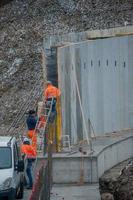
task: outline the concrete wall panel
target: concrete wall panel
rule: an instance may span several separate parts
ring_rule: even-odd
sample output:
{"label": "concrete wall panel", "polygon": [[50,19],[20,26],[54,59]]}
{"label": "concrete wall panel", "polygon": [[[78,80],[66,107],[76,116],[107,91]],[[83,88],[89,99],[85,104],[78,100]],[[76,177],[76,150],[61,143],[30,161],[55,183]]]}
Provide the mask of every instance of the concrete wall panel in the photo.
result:
{"label": "concrete wall panel", "polygon": [[[96,159],[94,158],[93,157],[91,161],[89,158],[85,157],[82,160],[82,157],[76,157],[70,158],[69,156],[69,159],[65,157],[63,158],[53,158],[53,179],[54,183],[80,183],[80,182],[83,177],[83,181],[87,183],[90,182],[97,182],[97,177],[98,177],[96,172],[97,168],[96,167]],[[95,171],[95,174],[92,174],[92,168],[94,173]]]}
{"label": "concrete wall panel", "polygon": [[82,177],[84,182],[89,183],[94,183],[98,182],[100,177],[108,170],[119,163],[130,158],[132,158],[133,154],[133,136],[131,136],[124,139],[120,140],[105,147],[96,154],[93,156],[83,156],[83,157],[79,154],[75,156],[74,155],[68,156],[67,153],[65,157],[60,154],[54,155],[53,160],[53,179],[54,183],[80,183]]}
{"label": "concrete wall panel", "polygon": [[81,108],[79,103],[79,99],[77,94],[75,78],[75,70],[76,72],[76,76],[80,93],[85,120],[86,126],[88,130],[88,134],[92,131],[89,125],[89,119],[93,127],[96,135],[103,135],[107,133],[124,129],[133,128],[133,78],[133,59],[132,61],[133,53],[133,36],[126,36],[124,37],[117,37],[84,42],[72,45],[61,47],[58,48],[58,68],[63,70],[59,71],[60,82],[59,84],[63,91],[62,103],[63,115],[63,134],[70,134],[72,142],[76,143],[83,138],[86,139],[85,132],[85,128],[83,124],[83,120],[81,112]]}

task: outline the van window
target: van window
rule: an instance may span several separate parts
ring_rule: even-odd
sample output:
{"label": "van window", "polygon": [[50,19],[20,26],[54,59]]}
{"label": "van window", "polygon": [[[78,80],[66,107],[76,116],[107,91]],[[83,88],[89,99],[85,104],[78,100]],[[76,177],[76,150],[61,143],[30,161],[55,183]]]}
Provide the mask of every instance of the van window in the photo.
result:
{"label": "van window", "polygon": [[0,169],[5,169],[13,167],[12,166],[12,159],[11,148],[9,147],[0,147]]}

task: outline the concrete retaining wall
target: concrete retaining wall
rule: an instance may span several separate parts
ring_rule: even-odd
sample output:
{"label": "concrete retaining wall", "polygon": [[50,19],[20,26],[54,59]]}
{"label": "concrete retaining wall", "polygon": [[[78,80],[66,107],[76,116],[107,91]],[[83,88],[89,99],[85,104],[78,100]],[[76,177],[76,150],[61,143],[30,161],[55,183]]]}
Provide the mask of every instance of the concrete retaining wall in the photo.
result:
{"label": "concrete retaining wall", "polygon": [[114,143],[106,147],[101,151],[97,154],[92,156],[86,156],[82,157],[80,154],[77,156],[73,156],[75,155],[70,156],[58,154],[59,155],[54,155],[53,160],[53,182],[56,183],[63,183],[67,184],[74,183],[80,183],[81,179],[83,182],[90,183],[94,183],[98,182],[100,177],[102,176],[104,172],[121,162],[133,156],[133,136],[130,136],[130,137]]}
{"label": "concrete retaining wall", "polygon": [[[133,36],[126,36],[124,37],[119,37],[89,41],[63,47],[58,47],[58,71],[59,85],[61,89],[62,93],[62,100],[63,134],[69,134],[71,138],[72,143],[76,143],[82,139],[86,139],[85,132],[85,128],[83,125],[83,118],[81,112],[81,108],[79,103],[79,99],[75,80],[77,79],[85,120],[88,131],[92,132],[92,130],[89,121],[90,120],[93,127],[96,135],[103,135],[103,134],[133,127],[133,78],[133,59],[132,61],[133,53]],[[76,73],[76,79],[74,78]]]}
{"label": "concrete retaining wall", "polygon": [[98,155],[97,157],[97,161],[98,167],[97,166],[98,172],[98,178],[102,176],[104,173],[104,172],[108,170],[119,163],[127,159],[132,157],[133,155],[133,136],[119,142],[113,143],[115,144],[110,145],[102,150]]}
{"label": "concrete retaining wall", "polygon": [[44,48],[46,49],[50,49],[51,46],[56,46],[64,44],[67,45],[71,43],[75,43],[85,41],[89,39],[101,38],[114,37],[118,36],[123,35],[133,34],[133,26],[131,25],[132,26],[128,26],[113,28],[105,29],[88,31],[80,32],[74,32],[62,35],[59,35],[49,36],[44,39]]}
{"label": "concrete retaining wall", "polygon": [[[63,183],[67,184],[72,183],[79,183],[82,178],[83,178],[84,182],[88,183],[89,182],[97,182],[97,166],[96,157],[92,157],[92,159],[88,158],[89,157],[84,157],[82,161],[82,158],[83,157],[66,157],[62,158],[58,157],[55,157],[53,160],[53,182],[56,183]],[[82,169],[82,163],[83,161],[83,172]]]}

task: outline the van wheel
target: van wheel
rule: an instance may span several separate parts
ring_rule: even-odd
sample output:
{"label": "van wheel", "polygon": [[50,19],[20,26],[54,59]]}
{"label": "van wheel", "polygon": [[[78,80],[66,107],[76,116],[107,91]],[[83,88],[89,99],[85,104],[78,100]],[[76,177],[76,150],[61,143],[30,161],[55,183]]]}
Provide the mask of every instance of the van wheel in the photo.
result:
{"label": "van wheel", "polygon": [[16,199],[22,199],[23,198],[24,190],[24,186],[23,182],[21,182],[19,188],[18,189],[19,191],[16,195]]}

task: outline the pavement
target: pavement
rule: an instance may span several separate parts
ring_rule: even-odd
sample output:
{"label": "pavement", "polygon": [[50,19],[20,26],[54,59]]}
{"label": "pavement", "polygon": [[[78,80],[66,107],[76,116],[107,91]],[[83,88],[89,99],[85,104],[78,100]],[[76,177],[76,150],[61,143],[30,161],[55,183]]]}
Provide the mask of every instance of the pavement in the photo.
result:
{"label": "pavement", "polygon": [[30,196],[31,190],[29,190],[25,189],[24,191],[24,195],[23,200],[28,200]]}
{"label": "pavement", "polygon": [[92,185],[84,185],[80,186],[74,185],[54,185],[52,190],[51,193],[51,198],[49,199],[54,200],[100,200],[99,188],[98,184],[94,184]]}
{"label": "pavement", "polygon": [[[92,185],[78,186],[72,186],[54,185],[51,192],[51,200],[100,200],[100,196],[98,188],[98,187],[97,183],[96,185]],[[24,196],[23,200],[28,200],[30,196],[31,190],[29,190],[25,189]]]}

